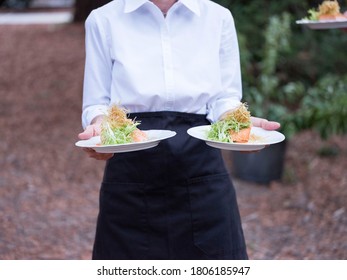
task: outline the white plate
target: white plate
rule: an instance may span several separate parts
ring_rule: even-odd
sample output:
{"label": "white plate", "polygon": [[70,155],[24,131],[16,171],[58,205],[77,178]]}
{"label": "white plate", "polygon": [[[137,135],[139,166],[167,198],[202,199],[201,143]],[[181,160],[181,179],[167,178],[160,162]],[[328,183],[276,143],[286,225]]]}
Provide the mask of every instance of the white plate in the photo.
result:
{"label": "white plate", "polygon": [[343,28],[347,28],[347,17],[346,20],[321,20],[317,21],[307,20],[299,20],[295,22],[298,24],[300,24],[308,27],[312,29],[328,29]]}
{"label": "white plate", "polygon": [[144,130],[148,137],[148,140],[141,142],[123,144],[109,145],[100,145],[100,136],[96,136],[91,138],[87,140],[81,140],[75,143],[76,146],[84,148],[90,148],[94,149],[97,153],[119,153],[137,151],[147,149],[154,147],[158,145],[160,141],[170,138],[176,135],[176,132],[168,130]]}
{"label": "white plate", "polygon": [[210,129],[211,125],[206,125],[202,126],[199,126],[188,129],[187,133],[193,137],[201,140],[205,141],[207,145],[217,148],[225,150],[242,151],[254,151],[262,149],[268,145],[269,145],[281,142],[286,138],[282,133],[275,131],[270,131],[257,127],[252,127],[251,132],[251,137],[257,139],[251,141],[247,143],[229,143],[214,141],[207,139],[207,134]]}

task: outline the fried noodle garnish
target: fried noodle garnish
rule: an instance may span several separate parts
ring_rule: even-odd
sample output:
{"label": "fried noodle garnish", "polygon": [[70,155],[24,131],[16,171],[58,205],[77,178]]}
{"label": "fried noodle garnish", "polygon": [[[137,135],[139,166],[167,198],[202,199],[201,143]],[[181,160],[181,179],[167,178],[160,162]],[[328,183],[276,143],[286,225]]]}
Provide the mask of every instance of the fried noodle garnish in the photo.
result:
{"label": "fried noodle garnish", "polygon": [[336,1],[338,0],[333,0],[335,1],[323,1],[323,3],[319,5],[318,15],[320,16],[323,15],[335,15],[340,14],[340,7],[338,2]]}

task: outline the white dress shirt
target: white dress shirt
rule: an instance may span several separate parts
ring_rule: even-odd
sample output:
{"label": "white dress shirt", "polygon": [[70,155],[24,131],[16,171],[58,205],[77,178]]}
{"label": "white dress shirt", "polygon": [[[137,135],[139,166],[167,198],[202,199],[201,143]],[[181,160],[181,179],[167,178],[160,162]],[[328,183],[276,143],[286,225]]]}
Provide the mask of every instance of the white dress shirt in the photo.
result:
{"label": "white dress shirt", "polygon": [[178,0],[170,9],[165,18],[157,6],[148,0],[115,0],[93,11],[86,21],[86,58],[84,82],[82,123],[84,128],[97,116],[105,113],[110,104],[119,104],[125,107],[131,112],[174,111],[203,114],[212,122],[216,121],[225,111],[235,108],[240,103],[242,91],[238,42],[233,19],[229,10],[209,0]]}

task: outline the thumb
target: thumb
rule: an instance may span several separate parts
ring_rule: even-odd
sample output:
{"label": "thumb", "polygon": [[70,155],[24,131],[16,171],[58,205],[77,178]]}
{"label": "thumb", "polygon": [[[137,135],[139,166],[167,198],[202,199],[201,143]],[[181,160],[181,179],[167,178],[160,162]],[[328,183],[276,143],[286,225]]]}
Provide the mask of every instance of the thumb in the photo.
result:
{"label": "thumb", "polygon": [[280,123],[272,121],[269,121],[267,120],[262,123],[262,128],[266,130],[276,130],[280,128]]}
{"label": "thumb", "polygon": [[267,130],[276,130],[280,128],[280,123],[273,121],[268,121],[267,119],[255,117],[251,117],[252,123],[255,127],[259,127],[264,129]]}
{"label": "thumb", "polygon": [[96,135],[95,132],[94,126],[92,125],[88,125],[90,126],[87,126],[85,130],[82,132],[78,134],[78,138],[82,140],[86,140],[91,138],[92,137]]}

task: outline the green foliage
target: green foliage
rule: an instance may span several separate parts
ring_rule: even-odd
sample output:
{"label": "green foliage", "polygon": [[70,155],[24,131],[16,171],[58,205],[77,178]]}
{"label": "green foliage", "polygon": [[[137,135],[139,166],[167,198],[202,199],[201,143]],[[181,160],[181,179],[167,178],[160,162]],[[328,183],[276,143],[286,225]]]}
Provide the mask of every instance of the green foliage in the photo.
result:
{"label": "green foliage", "polygon": [[[277,73],[277,67],[279,58],[290,51],[290,44],[291,34],[290,23],[291,19],[289,13],[284,13],[280,16],[270,16],[268,25],[265,29],[264,36],[265,40],[263,48],[261,49],[263,58],[259,63],[259,68],[260,72],[255,79],[244,79],[244,99],[246,100],[253,115],[279,121],[282,125],[283,132],[289,137],[296,132],[290,117],[291,109],[296,107],[298,102],[302,99],[305,91],[305,87],[303,83],[299,81],[293,81],[282,83],[281,78]],[[251,63],[244,58],[241,58],[244,63]],[[246,40],[240,40],[240,47],[246,47],[241,45]]]}
{"label": "green foliage", "polygon": [[292,122],[294,123],[298,130],[312,128],[318,131],[323,139],[331,136],[329,135],[343,134],[347,133],[347,75],[340,77],[333,75],[327,75],[319,80],[316,85],[308,89],[307,93],[302,100],[300,108],[292,118]]}
{"label": "green foliage", "polygon": [[[261,0],[217,0],[217,2],[230,9],[234,17],[236,26],[239,33],[246,38],[246,47],[249,52],[251,66],[246,70],[251,70],[246,77],[247,79],[250,74],[256,75],[260,71],[259,67],[259,63],[263,58],[264,40],[265,42],[264,31],[268,25],[270,18],[274,16],[281,16],[284,12],[289,14],[291,17],[290,27],[293,34],[293,39],[290,43],[291,47],[290,51],[280,58],[277,62],[277,72],[281,75],[281,79],[294,80],[301,80],[307,84],[313,83],[323,75],[328,72],[332,72],[338,75],[346,73],[347,69],[347,52],[345,51],[347,44],[347,34],[340,30],[311,30],[295,23],[296,20],[301,19],[308,16],[308,10],[315,8],[324,0],[309,1],[305,0],[269,1]],[[347,1],[339,0],[342,12],[346,10]],[[245,50],[240,48],[241,55]]]}
{"label": "green foliage", "polygon": [[[253,115],[279,121],[282,125],[282,132],[289,138],[299,131],[306,129],[316,129],[323,138],[335,134],[347,133],[347,54],[346,50],[347,42],[347,33],[340,29],[326,30],[313,30],[297,25],[294,21],[306,17],[310,9],[317,7],[323,1],[312,1],[292,0],[282,1],[246,0],[240,1],[216,1],[230,9],[234,17],[239,39],[243,82],[244,99],[248,104]],[[339,1],[342,11],[346,11],[346,2]]]}

